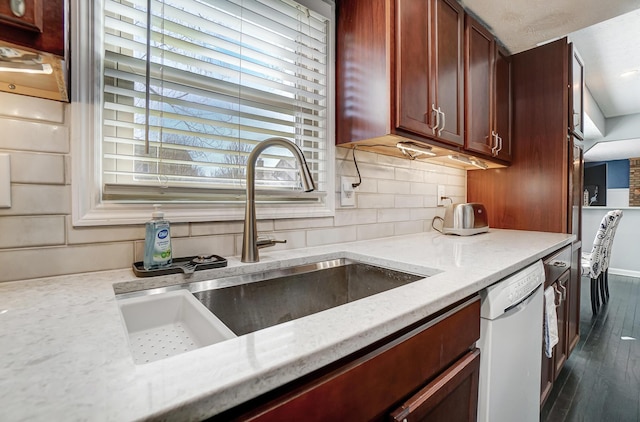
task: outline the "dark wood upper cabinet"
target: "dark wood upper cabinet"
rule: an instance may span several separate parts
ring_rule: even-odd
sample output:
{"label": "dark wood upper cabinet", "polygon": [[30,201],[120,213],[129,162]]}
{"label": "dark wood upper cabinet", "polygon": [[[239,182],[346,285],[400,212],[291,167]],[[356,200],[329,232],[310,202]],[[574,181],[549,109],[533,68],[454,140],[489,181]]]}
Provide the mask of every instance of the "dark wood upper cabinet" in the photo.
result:
{"label": "dark wood upper cabinet", "polygon": [[5,41],[41,52],[45,52],[58,56],[65,56],[65,5],[64,0],[3,0],[0,4],[0,40]]}
{"label": "dark wood upper cabinet", "polygon": [[505,161],[511,161],[511,105],[511,64],[509,54],[497,44],[493,36],[487,29],[467,14],[465,21],[465,85],[466,105],[465,116],[466,124],[465,149],[489,157],[498,158]]}
{"label": "dark wood upper cabinet", "polygon": [[493,120],[493,126],[498,138],[499,144],[495,156],[500,159],[511,162],[512,158],[513,137],[512,134],[512,112],[513,108],[512,95],[512,80],[511,57],[506,50],[496,45],[495,54],[495,65],[494,63],[495,77],[494,99],[493,106],[494,113]]}
{"label": "dark wood upper cabinet", "polygon": [[338,3],[336,82],[337,144],[347,143],[390,135],[398,135],[416,140],[461,148],[464,143],[464,73],[463,62],[464,10],[455,0],[343,0]]}
{"label": "dark wood upper cabinet", "polygon": [[568,86],[569,90],[569,130],[573,135],[582,140],[584,137],[584,124],[583,120],[584,112],[584,66],[583,61],[579,54],[574,47],[572,43],[569,43],[569,51],[570,57],[569,62],[571,65],[569,76],[569,82]]}
{"label": "dark wood upper cabinet", "polygon": [[442,141],[460,145],[464,144],[464,101],[463,48],[464,12],[461,6],[454,0],[397,0],[396,62],[397,74],[397,127],[409,131]]}
{"label": "dark wood upper cabinet", "polygon": [[494,79],[495,43],[493,35],[468,14],[465,20],[465,53],[466,57],[465,70],[465,85],[467,100],[467,107],[465,111],[466,125],[466,136],[465,149],[491,156],[498,146],[493,125]]}

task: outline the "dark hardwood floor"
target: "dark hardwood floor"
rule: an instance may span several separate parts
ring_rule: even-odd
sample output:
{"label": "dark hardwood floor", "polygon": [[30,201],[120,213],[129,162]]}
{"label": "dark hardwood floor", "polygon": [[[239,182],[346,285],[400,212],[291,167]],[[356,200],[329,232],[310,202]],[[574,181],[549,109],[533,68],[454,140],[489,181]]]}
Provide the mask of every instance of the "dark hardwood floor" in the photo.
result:
{"label": "dark hardwood floor", "polygon": [[640,279],[622,276],[609,275],[610,300],[600,311],[596,317],[592,317],[590,306],[589,279],[582,278],[581,305],[580,340],[559,376],[541,413],[541,421],[548,422],[577,421],[640,421]]}

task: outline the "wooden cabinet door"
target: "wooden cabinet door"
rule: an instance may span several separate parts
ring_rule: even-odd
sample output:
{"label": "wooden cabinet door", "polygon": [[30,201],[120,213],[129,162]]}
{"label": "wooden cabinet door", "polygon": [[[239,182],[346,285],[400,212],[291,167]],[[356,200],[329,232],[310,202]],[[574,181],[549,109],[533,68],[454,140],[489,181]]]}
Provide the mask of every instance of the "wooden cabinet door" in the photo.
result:
{"label": "wooden cabinet door", "polygon": [[496,137],[493,131],[493,100],[494,62],[495,42],[491,33],[468,14],[465,18],[465,94],[466,98],[465,121],[466,128],[465,149],[485,155],[490,157],[495,149],[494,144]]}
{"label": "wooden cabinet door", "polygon": [[572,43],[569,43],[569,52],[570,53],[569,62],[570,66],[569,71],[569,114],[568,118],[569,124],[569,131],[582,140],[584,137],[584,125],[583,118],[584,106],[583,102],[584,84],[584,66],[583,61],[579,54],[574,47]]}
{"label": "wooden cabinet door", "polygon": [[65,53],[65,0],[26,0],[16,1],[13,9],[19,10],[18,15],[24,11],[23,16],[17,16],[12,10],[10,0],[3,0],[0,4],[0,40],[26,47],[39,51],[50,53],[62,57]]}
{"label": "wooden cabinet door", "polygon": [[344,359],[339,365],[329,365],[329,371],[322,374],[312,374],[281,388],[277,393],[271,392],[246,404],[217,416],[211,421],[254,421],[267,422],[294,421],[317,422],[351,420],[358,421],[386,421],[392,409],[426,384],[431,385],[445,373],[451,373],[451,386],[440,386],[445,391],[449,391],[448,404],[460,399],[459,406],[470,406],[471,400],[477,400],[477,373],[475,384],[466,384],[467,390],[457,393],[451,387],[455,384],[463,384],[470,375],[466,372],[454,377],[465,368],[454,369],[463,361],[465,366],[472,364],[461,360],[480,337],[480,301],[478,296],[458,305],[432,320],[413,327],[391,340],[387,339],[352,356]]}
{"label": "wooden cabinet door", "polygon": [[477,417],[479,371],[480,363],[480,351],[477,349],[467,354],[433,381],[422,389],[391,414],[391,421],[406,421],[453,422],[476,421]]}
{"label": "wooden cabinet door", "polygon": [[464,116],[463,51],[464,11],[458,3],[452,0],[397,0],[396,17],[396,36],[397,110],[396,123],[397,127],[420,135],[458,145],[464,145]]}
{"label": "wooden cabinet door", "polygon": [[572,252],[572,260],[570,272],[570,277],[568,281],[567,295],[567,304],[568,308],[567,315],[567,355],[568,357],[579,341],[580,335],[579,322],[580,324],[580,294],[581,272],[581,248],[575,248]]}
{"label": "wooden cabinet door", "polygon": [[464,11],[461,5],[455,0],[431,0],[431,34],[432,38],[430,59],[433,74],[432,79],[434,86],[430,103],[436,106],[441,112],[439,125],[436,135],[437,139],[464,146],[464,71],[463,67],[464,23]]}
{"label": "wooden cabinet door", "polygon": [[566,361],[568,355],[567,334],[568,310],[567,298],[569,297],[569,285],[570,271],[566,271],[557,281],[557,288],[563,295],[559,306],[556,308],[558,324],[558,343],[554,348],[554,381],[559,374]]}
{"label": "wooden cabinet door", "polygon": [[431,83],[432,75],[429,63],[430,43],[429,2],[420,0],[397,0],[396,17],[397,22],[396,35],[396,50],[397,114],[396,122],[398,127],[415,133],[432,137],[436,135],[435,126],[437,117],[430,102],[431,98],[435,96],[432,92],[433,87]]}
{"label": "wooden cabinet door", "polygon": [[9,25],[24,29],[24,30],[38,33],[43,31],[43,17],[42,0],[5,0],[0,3],[0,24],[5,25]]}
{"label": "wooden cabinet door", "polygon": [[493,125],[494,130],[498,137],[498,144],[496,150],[495,156],[500,159],[511,162],[512,156],[512,95],[511,58],[505,50],[497,46],[495,52],[494,78]]}

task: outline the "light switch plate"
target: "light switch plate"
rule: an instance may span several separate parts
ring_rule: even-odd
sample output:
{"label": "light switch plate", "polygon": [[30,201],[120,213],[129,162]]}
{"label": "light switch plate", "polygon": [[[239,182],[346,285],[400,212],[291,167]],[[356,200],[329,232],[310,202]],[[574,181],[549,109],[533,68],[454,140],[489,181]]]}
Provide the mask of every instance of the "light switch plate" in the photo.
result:
{"label": "light switch plate", "polygon": [[11,208],[11,182],[10,159],[10,154],[0,154],[0,208]]}
{"label": "light switch plate", "polygon": [[355,179],[345,176],[341,176],[341,186],[340,193],[341,191],[340,200],[340,205],[344,207],[355,207],[355,190],[352,183],[355,183]]}

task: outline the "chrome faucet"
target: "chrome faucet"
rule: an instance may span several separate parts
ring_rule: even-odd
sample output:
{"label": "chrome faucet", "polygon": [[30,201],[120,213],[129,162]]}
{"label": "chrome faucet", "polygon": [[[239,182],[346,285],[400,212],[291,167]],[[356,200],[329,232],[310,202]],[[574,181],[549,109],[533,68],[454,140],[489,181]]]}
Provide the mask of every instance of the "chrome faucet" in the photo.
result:
{"label": "chrome faucet", "polygon": [[272,246],[276,243],[283,243],[287,242],[269,239],[258,239],[257,232],[256,214],[255,205],[255,169],[258,156],[266,149],[273,146],[283,147],[289,150],[294,156],[298,162],[301,176],[301,181],[305,192],[313,191],[316,187],[303,154],[299,147],[295,144],[283,138],[273,137],[265,140],[256,145],[249,155],[246,167],[246,202],[244,226],[243,241],[241,262],[259,262],[258,248]]}

